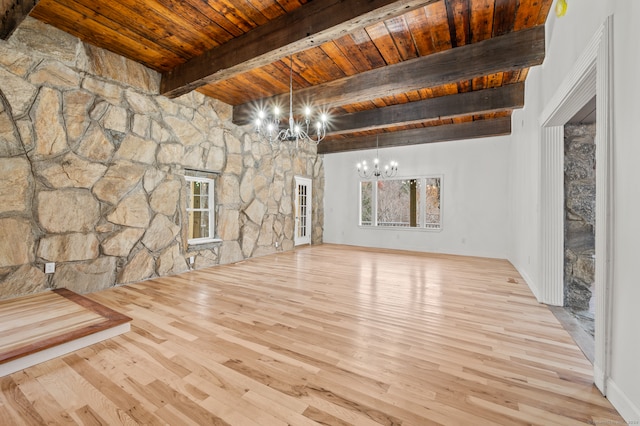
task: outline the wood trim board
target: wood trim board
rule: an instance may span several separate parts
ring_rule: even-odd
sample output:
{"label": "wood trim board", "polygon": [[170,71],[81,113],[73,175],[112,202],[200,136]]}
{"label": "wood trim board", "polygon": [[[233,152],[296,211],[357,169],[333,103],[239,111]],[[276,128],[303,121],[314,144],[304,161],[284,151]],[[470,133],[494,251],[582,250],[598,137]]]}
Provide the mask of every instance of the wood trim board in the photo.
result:
{"label": "wood trim board", "polygon": [[[80,348],[92,343],[87,342],[101,341],[114,335],[109,330],[117,329],[119,334],[128,331],[131,318],[64,288],[37,294],[24,296],[0,302],[0,377],[11,373],[13,368],[7,365],[19,359],[37,354],[64,345],[74,348],[62,353],[78,349],[77,345],[67,345],[72,342],[85,338],[85,343]],[[33,358],[41,362],[45,360],[41,356]],[[59,349],[50,353],[59,353]],[[94,340],[99,336],[100,340]]]}

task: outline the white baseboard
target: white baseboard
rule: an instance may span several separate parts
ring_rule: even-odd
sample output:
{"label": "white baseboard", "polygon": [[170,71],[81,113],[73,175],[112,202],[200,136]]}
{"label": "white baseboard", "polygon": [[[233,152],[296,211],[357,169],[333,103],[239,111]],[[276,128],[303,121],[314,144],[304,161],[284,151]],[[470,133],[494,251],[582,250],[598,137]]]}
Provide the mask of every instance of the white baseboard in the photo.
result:
{"label": "white baseboard", "polygon": [[523,279],[529,288],[532,292],[534,296],[539,303],[543,303],[540,297],[539,293],[539,289],[531,278],[517,266],[512,262],[509,260],[512,265],[517,271]]}
{"label": "white baseboard", "polygon": [[637,400],[634,402],[626,396],[616,384],[610,378],[607,382],[607,398],[628,424],[640,424],[640,407]]}
{"label": "white baseboard", "polygon": [[599,365],[595,364],[594,363],[593,369],[594,367],[593,375],[594,383],[599,390],[604,396],[606,394],[605,389],[605,378],[604,371],[601,369]]}
{"label": "white baseboard", "polygon": [[29,367],[72,352],[102,341],[130,331],[130,322],[122,324],[63,344],[62,344],[1,364],[0,365],[0,378]]}

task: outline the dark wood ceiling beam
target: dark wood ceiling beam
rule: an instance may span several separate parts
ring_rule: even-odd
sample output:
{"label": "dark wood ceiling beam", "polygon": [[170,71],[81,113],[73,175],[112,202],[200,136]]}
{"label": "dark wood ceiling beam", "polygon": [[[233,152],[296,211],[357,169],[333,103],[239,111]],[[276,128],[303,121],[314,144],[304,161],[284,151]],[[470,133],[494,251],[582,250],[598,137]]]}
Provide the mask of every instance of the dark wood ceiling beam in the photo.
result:
{"label": "dark wood ceiling beam", "polygon": [[400,126],[423,122],[430,119],[447,118],[475,114],[483,114],[524,107],[524,83],[517,83],[500,87],[440,97],[348,114],[336,117],[332,120],[330,130],[331,135],[365,131],[388,127],[389,125]]}
{"label": "dark wood ceiling beam", "polygon": [[435,2],[437,0],[374,0],[364,1],[342,0],[314,0],[276,19],[254,29],[224,44],[209,50],[185,63],[178,66],[162,75],[160,91],[164,96],[175,97],[184,94],[204,85],[227,79],[249,70],[267,65],[288,56],[337,38],[377,22],[404,14],[412,10]]}
{"label": "dark wood ceiling beam", "polygon": [[[294,91],[294,99],[313,99],[314,105],[329,108],[392,96],[416,90],[469,80],[474,78],[499,72],[513,71],[541,64],[545,53],[545,34],[544,25],[512,33],[384,67],[307,88]],[[249,123],[255,111],[255,104],[268,105],[273,104],[288,105],[288,93],[233,107],[233,123],[240,125]]]}
{"label": "dark wood ceiling beam", "polygon": [[511,133],[511,117],[502,117],[496,119],[475,121],[462,123],[421,128],[402,131],[383,133],[373,135],[343,139],[323,140],[318,146],[318,154],[328,154],[349,151],[371,149],[376,148],[376,135],[378,139],[378,146],[382,148],[458,140],[472,139],[476,138],[507,135]]}
{"label": "dark wood ceiling beam", "polygon": [[35,7],[39,0],[0,0],[0,39],[7,40],[19,25],[29,14],[34,7]]}

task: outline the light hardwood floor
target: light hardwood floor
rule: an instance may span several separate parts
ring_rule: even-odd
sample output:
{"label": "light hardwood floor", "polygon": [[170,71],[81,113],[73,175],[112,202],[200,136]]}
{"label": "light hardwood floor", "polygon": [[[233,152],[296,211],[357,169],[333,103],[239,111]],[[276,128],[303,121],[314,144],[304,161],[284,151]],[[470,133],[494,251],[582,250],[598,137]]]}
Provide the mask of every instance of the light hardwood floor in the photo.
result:
{"label": "light hardwood floor", "polygon": [[0,372],[4,374],[3,367],[9,362],[29,356],[71,341],[80,339],[112,328],[129,322],[131,319],[96,303],[91,300],[66,289],[54,290],[0,301]]}
{"label": "light hardwood floor", "polygon": [[592,367],[546,306],[539,304],[508,261],[321,245],[107,290],[87,296],[133,318],[131,332],[0,379],[0,424],[191,424],[276,425],[347,424],[366,425],[595,424],[624,422],[592,384]]}

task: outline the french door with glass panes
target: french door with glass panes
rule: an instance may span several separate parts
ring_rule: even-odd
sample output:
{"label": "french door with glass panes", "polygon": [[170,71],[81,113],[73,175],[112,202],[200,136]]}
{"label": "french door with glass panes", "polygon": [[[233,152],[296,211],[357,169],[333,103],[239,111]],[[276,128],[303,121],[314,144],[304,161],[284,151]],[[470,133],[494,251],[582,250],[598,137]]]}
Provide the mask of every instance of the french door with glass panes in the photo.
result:
{"label": "french door with glass panes", "polygon": [[311,244],[312,208],[312,183],[311,179],[295,176],[295,218],[294,241],[294,245]]}

